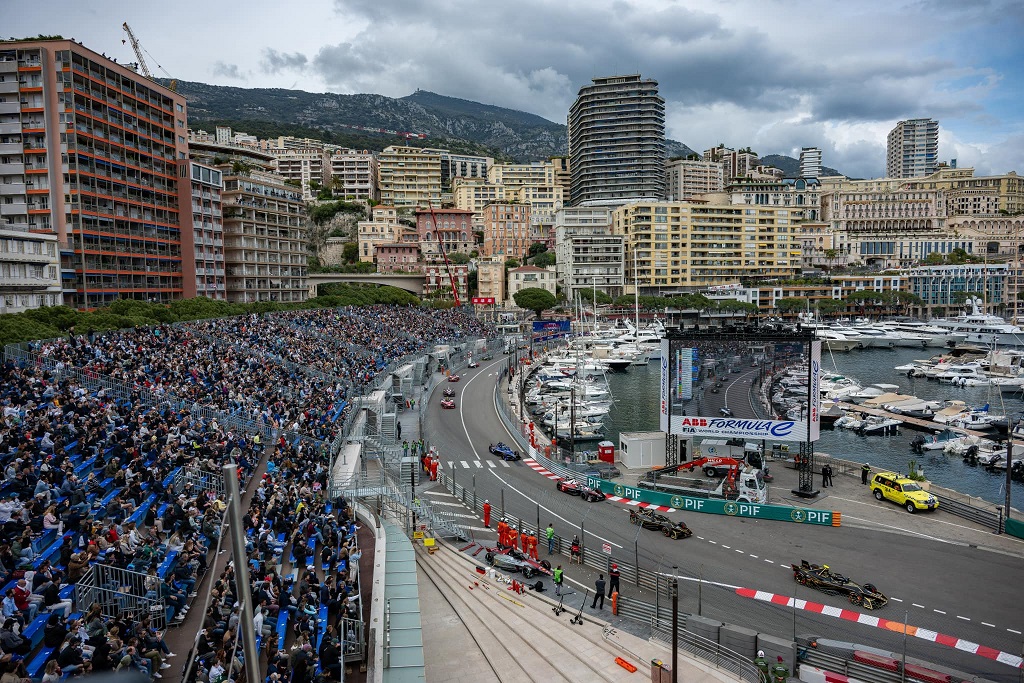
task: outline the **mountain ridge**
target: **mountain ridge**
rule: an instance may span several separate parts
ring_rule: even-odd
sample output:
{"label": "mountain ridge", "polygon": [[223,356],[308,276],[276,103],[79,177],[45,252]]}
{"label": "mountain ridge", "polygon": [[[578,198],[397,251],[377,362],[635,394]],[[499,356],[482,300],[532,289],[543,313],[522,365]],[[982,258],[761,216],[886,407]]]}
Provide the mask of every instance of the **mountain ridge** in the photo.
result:
{"label": "mountain ridge", "polygon": [[[531,162],[567,154],[567,126],[528,112],[420,90],[399,98],[369,93],[348,95],[277,88],[244,88],[179,80],[177,90],[188,99],[190,126],[225,124],[262,137],[293,135],[300,137],[318,137],[335,144],[378,151],[391,144],[407,144],[423,147],[445,147],[456,153],[491,156],[500,161]],[[764,160],[790,173],[799,172],[799,161],[782,155],[768,155]],[[666,139],[666,158],[689,156],[697,153],[682,142]],[[411,138],[368,129],[381,129],[417,135],[424,134],[426,138]]]}

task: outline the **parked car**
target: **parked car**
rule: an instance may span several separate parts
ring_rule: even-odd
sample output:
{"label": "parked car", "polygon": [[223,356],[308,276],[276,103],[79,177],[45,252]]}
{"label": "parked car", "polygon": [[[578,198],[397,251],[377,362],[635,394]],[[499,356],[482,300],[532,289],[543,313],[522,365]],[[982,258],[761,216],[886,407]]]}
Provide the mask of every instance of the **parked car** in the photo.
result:
{"label": "parked car", "polygon": [[913,480],[899,475],[893,472],[880,472],[873,475],[870,485],[871,490],[876,499],[880,501],[886,499],[894,502],[905,508],[908,512],[913,513],[919,510],[933,510],[939,507],[938,500]]}

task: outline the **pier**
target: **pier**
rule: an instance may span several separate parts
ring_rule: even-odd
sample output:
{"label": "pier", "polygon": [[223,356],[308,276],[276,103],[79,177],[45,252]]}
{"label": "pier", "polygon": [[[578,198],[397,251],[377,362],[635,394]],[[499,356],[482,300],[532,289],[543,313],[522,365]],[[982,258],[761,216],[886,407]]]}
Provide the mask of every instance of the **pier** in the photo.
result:
{"label": "pier", "polygon": [[890,412],[882,409],[870,408],[856,404],[843,402],[837,402],[838,406],[847,412],[857,412],[862,414],[879,416],[900,421],[908,427],[920,431],[937,432],[949,428],[966,435],[991,439],[992,435],[984,432],[963,428],[953,427],[932,421]]}

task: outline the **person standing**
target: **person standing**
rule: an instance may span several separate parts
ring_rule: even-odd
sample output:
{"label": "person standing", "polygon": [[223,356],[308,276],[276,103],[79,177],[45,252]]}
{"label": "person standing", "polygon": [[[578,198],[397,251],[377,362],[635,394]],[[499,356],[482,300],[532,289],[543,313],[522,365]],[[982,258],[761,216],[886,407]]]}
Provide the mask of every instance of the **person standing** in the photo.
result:
{"label": "person standing", "polygon": [[554,551],[554,539],[555,533],[553,527],[553,523],[549,523],[546,530],[546,536],[548,548],[548,555],[552,555]]}
{"label": "person standing", "polygon": [[830,464],[825,464],[825,468],[827,471],[826,477],[827,479],[827,485],[830,487],[834,487],[833,476],[833,470]]}
{"label": "person standing", "polygon": [[437,481],[437,476],[439,464],[439,457],[435,457],[431,459],[430,470],[430,481]]}
{"label": "person standing", "polygon": [[[598,578],[595,582],[595,594],[594,599],[592,602],[592,609],[603,609],[603,603],[604,605],[606,583],[603,574],[599,574]],[[600,600],[600,606],[596,605]]]}
{"label": "person standing", "polygon": [[561,565],[558,565],[553,574],[553,578],[555,586],[555,595],[561,595],[561,590],[564,579],[564,573]]}
{"label": "person standing", "polygon": [[862,481],[862,485],[867,485],[868,481],[868,476],[870,472],[870,463],[866,463],[861,467]]}
{"label": "person standing", "polygon": [[823,465],[821,469],[822,485],[823,489],[828,487],[828,464]]}
{"label": "person standing", "polygon": [[401,440],[402,436],[402,427],[401,423],[396,421],[396,441]]}
{"label": "person standing", "polygon": [[491,506],[488,499],[484,501],[483,508],[483,518],[485,527],[489,528],[490,526]]}
{"label": "person standing", "polygon": [[609,575],[608,597],[611,598],[614,592],[618,592],[620,589],[620,572],[617,564],[613,563],[610,568]]}

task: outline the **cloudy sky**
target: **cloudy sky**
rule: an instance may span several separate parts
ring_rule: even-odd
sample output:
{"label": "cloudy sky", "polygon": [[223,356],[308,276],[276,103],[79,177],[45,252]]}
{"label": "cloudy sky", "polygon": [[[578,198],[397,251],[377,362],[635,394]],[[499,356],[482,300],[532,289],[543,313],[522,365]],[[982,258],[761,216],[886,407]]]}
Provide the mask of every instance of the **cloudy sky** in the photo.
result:
{"label": "cloudy sky", "polygon": [[658,80],[667,103],[667,134],[699,151],[720,142],[758,152],[796,155],[801,146],[822,146],[825,164],[862,178],[884,174],[885,135],[897,119],[932,116],[941,122],[939,157],[987,173],[1024,172],[1024,5],[1020,0],[858,0],[851,2],[640,0],[254,0],[238,3],[180,0],[174,3],[51,0],[19,5],[19,11],[5,13],[4,35],[63,34],[122,61],[134,61],[129,45],[122,44],[121,21],[129,22],[155,61],[176,78],[228,85],[403,96],[419,89],[532,112],[562,123],[578,88],[592,77],[635,72]]}

